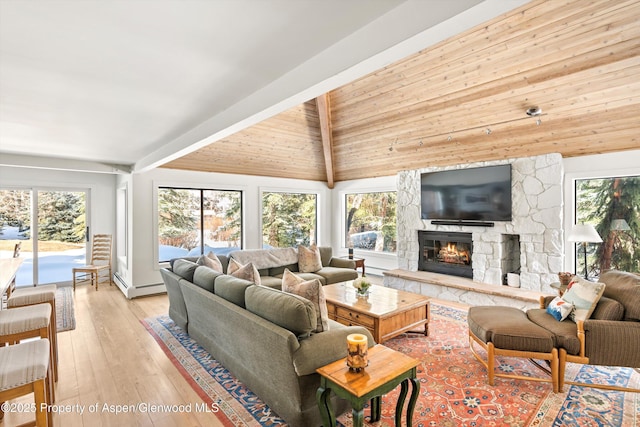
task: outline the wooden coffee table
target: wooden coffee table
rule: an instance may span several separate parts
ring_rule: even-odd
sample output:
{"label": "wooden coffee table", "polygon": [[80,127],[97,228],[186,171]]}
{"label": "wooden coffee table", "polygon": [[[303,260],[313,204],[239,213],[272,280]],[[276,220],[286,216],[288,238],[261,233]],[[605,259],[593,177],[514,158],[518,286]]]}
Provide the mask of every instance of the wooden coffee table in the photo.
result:
{"label": "wooden coffee table", "polygon": [[405,332],[414,330],[424,325],[424,334],[428,336],[429,308],[429,298],[421,295],[382,286],[374,285],[370,288],[370,293],[368,297],[357,297],[351,281],[324,286],[323,288],[326,300],[329,318],[348,326],[356,325],[366,327],[372,334],[377,344],[381,343]]}

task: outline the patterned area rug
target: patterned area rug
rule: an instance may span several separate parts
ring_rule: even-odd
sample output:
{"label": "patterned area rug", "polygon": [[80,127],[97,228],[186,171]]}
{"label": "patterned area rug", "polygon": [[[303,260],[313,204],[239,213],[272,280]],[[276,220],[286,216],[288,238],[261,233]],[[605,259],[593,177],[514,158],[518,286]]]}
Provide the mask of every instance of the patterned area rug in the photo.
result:
{"label": "patterned area rug", "polygon": [[72,287],[58,287],[56,291],[56,317],[57,333],[75,329],[76,325],[74,306],[73,291]]}
{"label": "patterned area rug", "polygon": [[[465,311],[431,303],[430,337],[417,334],[404,334],[384,344],[420,360],[419,373],[421,388],[414,415],[414,425],[453,427],[509,426],[514,427],[537,426],[599,426],[640,427],[640,393],[628,393],[565,385],[565,393],[553,394],[549,383],[496,378],[496,387],[487,386],[486,370],[470,353]],[[217,414],[225,425],[242,426],[282,426],[287,425],[250,391],[240,383],[167,316],[145,319],[143,323],[176,366],[206,403],[219,405],[221,411]],[[640,374],[632,369],[601,367],[570,364],[567,369],[567,379],[640,387]],[[501,370],[526,375],[540,375],[541,371],[530,361],[513,358],[501,358],[497,364]],[[399,389],[382,398],[382,421],[367,425],[394,426],[395,404]],[[348,412],[339,418],[339,425],[351,427],[351,416]]]}

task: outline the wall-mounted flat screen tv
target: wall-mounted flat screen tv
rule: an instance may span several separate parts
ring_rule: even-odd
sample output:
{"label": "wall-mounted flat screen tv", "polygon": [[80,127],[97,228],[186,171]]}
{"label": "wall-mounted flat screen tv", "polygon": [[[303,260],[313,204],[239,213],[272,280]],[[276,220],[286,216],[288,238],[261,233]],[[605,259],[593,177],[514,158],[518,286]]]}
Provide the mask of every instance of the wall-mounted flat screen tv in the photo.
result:
{"label": "wall-mounted flat screen tv", "polygon": [[425,173],[421,174],[421,218],[430,220],[435,219],[469,221],[512,221],[512,213],[511,164]]}

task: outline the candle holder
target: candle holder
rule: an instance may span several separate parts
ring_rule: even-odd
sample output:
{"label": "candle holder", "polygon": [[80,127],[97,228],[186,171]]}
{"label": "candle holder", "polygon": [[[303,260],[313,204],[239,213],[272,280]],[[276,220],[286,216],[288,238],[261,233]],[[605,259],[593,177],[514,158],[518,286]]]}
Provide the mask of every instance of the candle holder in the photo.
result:
{"label": "candle holder", "polygon": [[353,248],[348,248],[348,259],[353,259],[354,255],[354,252]]}
{"label": "candle holder", "polygon": [[368,340],[366,335],[360,334],[351,334],[347,336],[347,346],[348,352],[346,362],[350,371],[359,372],[363,371],[368,364]]}

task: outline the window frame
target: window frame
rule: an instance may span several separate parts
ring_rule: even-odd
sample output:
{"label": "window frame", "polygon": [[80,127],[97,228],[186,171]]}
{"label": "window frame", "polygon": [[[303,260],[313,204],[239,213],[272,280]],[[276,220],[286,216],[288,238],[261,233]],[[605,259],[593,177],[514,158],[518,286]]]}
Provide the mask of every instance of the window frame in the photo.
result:
{"label": "window frame", "polygon": [[153,220],[154,232],[153,258],[156,269],[162,268],[168,266],[170,260],[162,261],[159,258],[159,195],[161,189],[189,190],[200,192],[200,247],[202,255],[204,237],[204,218],[202,214],[203,210],[203,193],[207,191],[232,192],[239,193],[240,199],[240,249],[244,249],[245,235],[245,191],[242,189],[222,188],[211,188],[198,185],[176,185],[161,183],[154,183],[153,206],[154,218]]}
{"label": "window frame", "polygon": [[308,194],[316,196],[315,219],[316,224],[315,233],[315,242],[319,247],[322,244],[318,241],[321,234],[321,227],[319,214],[321,207],[321,195],[318,191],[297,189],[298,188],[285,188],[261,187],[259,190],[259,199],[258,203],[259,209],[258,216],[261,248],[264,246],[263,238],[264,234],[263,211],[263,202],[265,193],[275,193],[298,194]]}
{"label": "window frame", "polygon": [[576,255],[577,252],[576,247],[577,243],[567,241],[566,239],[577,219],[577,199],[576,195],[577,184],[577,180],[604,179],[615,177],[627,177],[640,175],[640,171],[636,169],[630,168],[617,169],[613,167],[608,167],[600,170],[584,171],[566,172],[564,176],[564,183],[563,187],[564,193],[564,207],[563,211],[564,231],[564,271],[576,273],[577,262]]}
{"label": "window frame", "polygon": [[[347,252],[348,248],[346,244],[347,240],[346,220],[347,208],[347,196],[355,194],[388,193],[396,193],[396,224],[398,212],[397,210],[398,204],[397,196],[398,192],[397,188],[392,188],[380,187],[378,188],[359,188],[347,189],[340,191],[340,222],[341,226],[340,231],[340,249]],[[367,257],[376,256],[382,256],[397,257],[397,231],[396,234],[396,251],[394,252],[369,250],[365,249],[355,248],[354,251],[363,252]]]}

